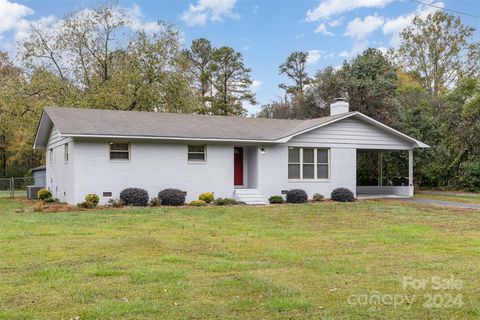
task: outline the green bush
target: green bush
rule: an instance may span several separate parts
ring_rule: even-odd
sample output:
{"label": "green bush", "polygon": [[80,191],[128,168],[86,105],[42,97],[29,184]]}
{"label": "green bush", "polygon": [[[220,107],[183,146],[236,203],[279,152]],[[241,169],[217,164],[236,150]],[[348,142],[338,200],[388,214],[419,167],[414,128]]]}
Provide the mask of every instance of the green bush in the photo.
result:
{"label": "green bush", "polygon": [[47,189],[40,189],[37,194],[38,199],[45,201],[47,199],[52,199],[52,193]]}
{"label": "green bush", "polygon": [[231,198],[224,198],[225,205],[237,205],[237,201],[235,199]]}
{"label": "green bush", "polygon": [[83,208],[89,209],[94,208],[98,205],[100,199],[98,195],[94,194],[87,194],[85,197],[85,201],[77,204],[78,207]]}
{"label": "green bush", "polygon": [[45,203],[54,203],[59,201],[59,200],[55,198],[55,199],[51,197],[49,198],[47,198],[43,200]]}
{"label": "green bush", "polygon": [[340,202],[351,202],[355,201],[355,199],[352,191],[347,188],[342,188],[344,187],[340,188],[337,188],[332,191],[331,196],[331,200],[337,201]]}
{"label": "green bush", "polygon": [[157,207],[161,205],[161,200],[157,197],[155,197],[150,200],[149,205],[152,207]]}
{"label": "green bush", "polygon": [[218,198],[214,200],[214,204],[218,206],[231,205],[236,205],[237,203],[238,202],[234,199],[230,198]]}
{"label": "green bush", "polygon": [[286,201],[289,203],[304,203],[308,202],[308,198],[307,194],[304,190],[300,189],[293,189],[288,191],[286,197]]}
{"label": "green bush", "polygon": [[94,194],[87,194],[85,197],[85,202],[89,203],[91,206],[92,207],[96,207],[98,204],[100,199],[98,195]]}
{"label": "green bush", "polygon": [[123,190],[120,194],[120,200],[127,205],[140,206],[147,206],[147,205],[149,201],[149,196],[147,191],[143,189],[139,188],[128,188]]}
{"label": "green bush", "polygon": [[283,203],[284,201],[283,197],[278,195],[273,195],[275,196],[272,196],[268,199],[270,204],[276,204]]}
{"label": "green bush", "polygon": [[125,205],[123,201],[116,199],[111,199],[108,201],[108,205],[113,207],[114,208],[120,208],[124,206]]}
{"label": "green bush", "polygon": [[88,209],[93,208],[92,204],[85,201],[79,203],[77,203],[77,207],[82,208]]}
{"label": "green bush", "polygon": [[318,202],[318,201],[322,201],[324,200],[324,196],[321,194],[317,193],[316,192],[313,196],[312,200]]}
{"label": "green bush", "polygon": [[194,200],[189,203],[190,206],[207,206],[207,202],[203,200]]}
{"label": "green bush", "polygon": [[201,200],[205,201],[207,203],[212,203],[210,202],[214,201],[214,194],[211,192],[205,192],[201,194],[200,195],[198,199]]}
{"label": "green bush", "polygon": [[158,197],[161,201],[162,205],[173,206],[180,206],[184,204],[185,200],[186,192],[176,189],[169,188],[163,190],[159,192]]}

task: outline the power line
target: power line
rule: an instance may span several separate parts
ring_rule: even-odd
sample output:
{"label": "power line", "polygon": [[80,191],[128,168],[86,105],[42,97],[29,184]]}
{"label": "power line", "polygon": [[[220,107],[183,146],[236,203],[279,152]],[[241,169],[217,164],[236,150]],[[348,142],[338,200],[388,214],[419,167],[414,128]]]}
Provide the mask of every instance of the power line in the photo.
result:
{"label": "power line", "polygon": [[428,3],[425,3],[421,1],[415,0],[411,0],[409,1],[414,2],[423,5],[428,6],[439,9],[441,10],[450,12],[467,16],[475,18],[480,19],[480,16],[456,10],[450,9],[445,8],[443,7]]}

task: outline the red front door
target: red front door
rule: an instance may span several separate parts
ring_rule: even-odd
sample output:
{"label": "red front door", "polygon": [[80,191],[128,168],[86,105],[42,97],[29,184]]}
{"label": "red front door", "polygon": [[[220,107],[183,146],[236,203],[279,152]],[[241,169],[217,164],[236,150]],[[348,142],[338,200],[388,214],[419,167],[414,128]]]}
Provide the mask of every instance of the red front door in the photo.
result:
{"label": "red front door", "polygon": [[243,148],[241,147],[234,147],[234,185],[237,186],[243,186]]}

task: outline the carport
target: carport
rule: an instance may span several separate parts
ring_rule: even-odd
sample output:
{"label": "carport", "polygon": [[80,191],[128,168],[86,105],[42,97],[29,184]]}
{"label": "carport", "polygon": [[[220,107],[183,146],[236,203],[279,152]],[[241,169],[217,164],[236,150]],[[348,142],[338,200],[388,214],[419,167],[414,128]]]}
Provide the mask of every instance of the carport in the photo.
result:
{"label": "carport", "polygon": [[413,149],[401,150],[387,150],[357,149],[357,180],[356,193],[358,198],[388,198],[409,197],[413,197]]}

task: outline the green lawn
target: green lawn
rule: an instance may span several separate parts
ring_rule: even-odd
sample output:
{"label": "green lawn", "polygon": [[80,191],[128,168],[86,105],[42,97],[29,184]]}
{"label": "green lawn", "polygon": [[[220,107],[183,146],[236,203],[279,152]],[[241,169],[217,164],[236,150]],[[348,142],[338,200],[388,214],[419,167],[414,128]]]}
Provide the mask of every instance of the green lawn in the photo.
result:
{"label": "green lawn", "polygon": [[[16,189],[14,192],[14,197],[25,197],[27,196],[27,192],[26,189]],[[0,190],[0,198],[10,198],[12,195],[12,191],[10,190]]]}
{"label": "green lawn", "polygon": [[453,195],[431,194],[427,194],[419,193],[421,194],[416,194],[415,197],[427,199],[433,199],[445,201],[449,201],[466,203],[475,204],[480,204],[480,195]]}
{"label": "green lawn", "polygon": [[[369,318],[378,319],[479,319],[480,312],[480,213],[476,211],[430,207],[384,200],[345,204],[283,205],[264,207],[223,207],[130,209],[60,213],[21,212],[24,205],[13,200],[0,199],[0,319],[69,319],[77,316],[83,319],[361,319]],[[446,278],[452,276],[464,282],[459,290],[434,290],[429,282],[425,289],[403,291],[402,276],[431,280],[435,276]],[[382,303],[359,306],[353,298],[372,293],[416,296],[413,303],[393,306],[388,299]],[[461,294],[463,306],[438,304],[436,308],[425,308],[429,294],[437,294],[443,299]]]}

